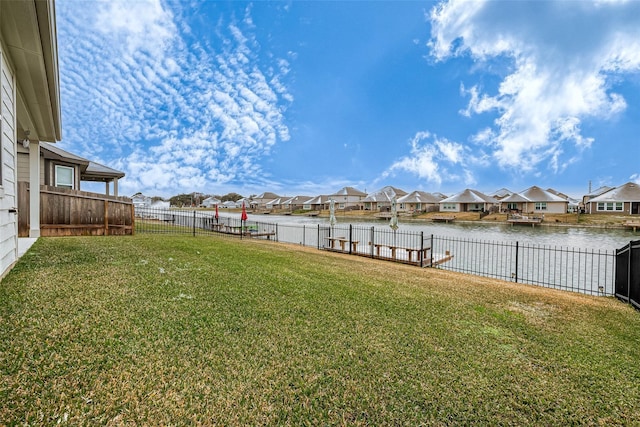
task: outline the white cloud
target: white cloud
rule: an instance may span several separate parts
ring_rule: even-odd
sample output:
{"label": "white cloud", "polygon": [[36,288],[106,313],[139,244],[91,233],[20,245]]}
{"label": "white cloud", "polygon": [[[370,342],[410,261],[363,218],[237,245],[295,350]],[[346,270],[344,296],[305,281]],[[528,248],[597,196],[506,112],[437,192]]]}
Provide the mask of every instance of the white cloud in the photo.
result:
{"label": "white cloud", "polygon": [[221,15],[215,26],[214,34],[196,35],[179,3],[154,0],[98,2],[95,7],[86,7],[85,3],[72,0],[58,4],[58,21],[64,132],[65,138],[62,145],[87,158],[101,158],[106,165],[116,163],[127,175],[120,185],[121,192],[127,194],[142,191],[150,194],[169,195],[184,191],[210,191],[212,186],[229,184],[231,179],[249,184],[268,179],[258,165],[261,158],[269,153],[274,144],[290,139],[283,113],[294,98],[288,92],[285,79],[290,67],[288,60],[271,56],[268,62],[258,53],[261,49],[252,32],[255,28],[249,6],[241,20]]}
{"label": "white cloud", "polygon": [[160,0],[137,0],[133,2],[126,0],[112,0],[108,2],[98,2],[93,5],[98,8],[96,20],[96,26],[98,30],[125,44],[129,53],[143,50],[155,55],[160,54],[175,36],[176,28],[174,24],[172,14],[162,6]]}
{"label": "white cloud", "polygon": [[439,185],[444,181],[454,181],[475,182],[473,174],[466,165],[468,160],[474,161],[474,157],[470,155],[462,145],[437,136],[425,131],[417,132],[410,142],[410,154],[394,162],[387,171],[383,173],[382,180],[398,172],[404,172],[412,174],[433,184]]}
{"label": "white cloud", "polygon": [[460,91],[470,98],[467,107],[460,112],[464,116],[495,114],[493,126],[479,130],[469,141],[490,148],[492,157],[503,167],[525,172],[537,171],[546,165],[550,170],[559,171],[576,160],[575,152],[589,147],[595,142],[592,137],[583,135],[581,125],[585,119],[610,119],[626,109],[626,100],[613,89],[614,77],[619,74],[640,72],[640,2],[601,2],[597,4],[586,2],[502,2],[453,0],[441,3],[431,11],[432,37],[429,44],[433,56],[440,61],[466,55],[481,65],[493,59],[509,59],[504,78],[493,94],[477,84],[466,90],[463,84]]}

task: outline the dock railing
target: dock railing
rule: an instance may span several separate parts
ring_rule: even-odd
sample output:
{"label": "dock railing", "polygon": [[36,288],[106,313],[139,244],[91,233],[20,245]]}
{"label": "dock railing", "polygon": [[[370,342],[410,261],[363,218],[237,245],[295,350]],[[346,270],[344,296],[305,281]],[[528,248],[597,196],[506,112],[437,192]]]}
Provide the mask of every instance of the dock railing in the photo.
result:
{"label": "dock railing", "polygon": [[424,267],[432,267],[474,275],[598,296],[613,296],[615,292],[616,264],[616,251],[540,245],[523,242],[492,241],[446,237],[399,229],[394,231],[387,227],[360,226],[351,224],[323,225],[300,225],[268,223],[257,221],[246,221],[243,225],[239,219],[222,216],[216,221],[211,211],[160,210],[136,208],[136,231],[140,233],[177,233],[198,235],[211,234],[239,238],[255,238],[295,244],[350,255],[354,255]]}

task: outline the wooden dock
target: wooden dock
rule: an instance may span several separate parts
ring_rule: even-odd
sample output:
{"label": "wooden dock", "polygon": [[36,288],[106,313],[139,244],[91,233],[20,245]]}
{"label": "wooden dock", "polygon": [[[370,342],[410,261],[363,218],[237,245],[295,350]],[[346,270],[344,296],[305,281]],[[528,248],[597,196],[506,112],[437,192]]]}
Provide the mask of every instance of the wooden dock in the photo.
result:
{"label": "wooden dock", "polygon": [[457,218],[455,216],[441,215],[436,215],[431,218],[432,222],[443,222],[447,223],[452,222]]}
{"label": "wooden dock", "polygon": [[350,241],[344,237],[326,237],[328,243],[324,248],[325,250],[362,256],[425,267],[434,267],[452,260],[453,256],[448,249],[443,253],[430,253],[431,248],[427,247],[421,248],[397,246],[392,244],[382,243],[361,243],[358,241]]}
{"label": "wooden dock", "polygon": [[623,224],[626,228],[632,228],[634,233],[635,232],[636,232],[639,227],[640,229],[640,222],[634,221],[628,221]]}
{"label": "wooden dock", "polygon": [[541,224],[544,218],[538,217],[532,217],[517,215],[511,215],[506,221],[512,225],[516,224],[519,225],[530,225],[534,228],[536,224]]}

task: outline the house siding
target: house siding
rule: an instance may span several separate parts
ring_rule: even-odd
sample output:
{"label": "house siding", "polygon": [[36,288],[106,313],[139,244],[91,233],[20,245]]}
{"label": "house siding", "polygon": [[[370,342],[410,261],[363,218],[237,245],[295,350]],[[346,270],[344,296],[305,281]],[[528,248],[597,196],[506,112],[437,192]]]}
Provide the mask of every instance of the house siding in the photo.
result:
{"label": "house siding", "polygon": [[0,107],[1,111],[0,122],[1,177],[0,188],[0,277],[4,276],[17,260],[17,214],[9,211],[17,206],[17,183],[16,150],[15,82],[14,74],[5,60],[3,46],[0,39]]}
{"label": "house siding", "polygon": [[[535,212],[546,213],[554,213],[563,214],[567,212],[567,203],[565,202],[546,202],[547,204],[547,209],[545,210],[541,210]],[[533,205],[535,206],[535,202]]]}
{"label": "house siding", "polygon": [[[17,162],[18,172],[18,182],[30,182],[30,176],[29,154],[28,149],[21,148],[21,144],[18,144]],[[45,185],[45,181],[44,179],[45,175],[44,168],[44,158],[41,157],[40,162],[40,185]]]}
{"label": "house siding", "polygon": [[[623,211],[610,210],[612,211],[604,210],[598,210],[598,202],[589,202],[588,205],[590,208],[589,213],[594,214],[607,214],[618,215],[623,214],[628,215],[633,214],[632,207],[632,203],[636,203],[640,204],[640,202],[623,202]],[[606,203],[617,203],[615,202],[603,202]]]}

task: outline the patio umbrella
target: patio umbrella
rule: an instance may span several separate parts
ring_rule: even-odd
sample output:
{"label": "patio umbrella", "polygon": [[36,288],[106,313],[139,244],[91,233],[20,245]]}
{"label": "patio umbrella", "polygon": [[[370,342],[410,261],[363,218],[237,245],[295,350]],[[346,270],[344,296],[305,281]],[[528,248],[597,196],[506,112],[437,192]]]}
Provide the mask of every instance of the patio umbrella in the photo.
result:
{"label": "patio umbrella", "polygon": [[398,228],[397,208],[396,203],[397,205],[396,199],[394,196],[391,201],[391,212],[390,227],[393,231],[393,244],[395,247],[396,243],[396,231]]}
{"label": "patio umbrella", "polygon": [[395,196],[391,201],[391,214],[390,225],[391,229],[395,232],[398,228],[397,206],[397,202]]}
{"label": "patio umbrella", "polygon": [[330,225],[332,228],[336,225],[337,221],[335,215],[335,201],[332,199],[330,199],[330,205],[329,203],[330,211],[330,216],[329,221]]}
{"label": "patio umbrella", "polygon": [[241,237],[243,233],[244,232],[247,219],[248,218],[244,201],[243,202],[242,206],[241,219]]}
{"label": "patio umbrella", "polygon": [[242,208],[241,219],[242,221],[246,221],[248,218],[245,205],[245,203],[243,200]]}

